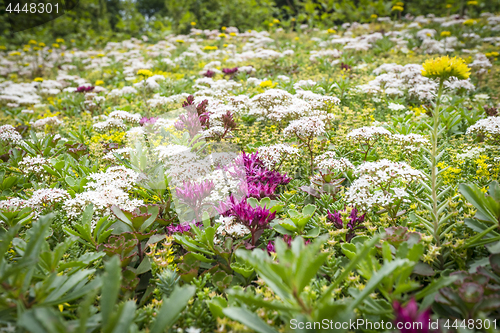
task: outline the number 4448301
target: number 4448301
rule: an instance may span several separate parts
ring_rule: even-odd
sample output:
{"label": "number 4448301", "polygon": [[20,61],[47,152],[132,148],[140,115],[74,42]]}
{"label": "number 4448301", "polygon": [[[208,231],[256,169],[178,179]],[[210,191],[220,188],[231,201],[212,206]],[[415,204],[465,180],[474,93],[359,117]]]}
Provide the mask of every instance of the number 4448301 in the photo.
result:
{"label": "number 4448301", "polygon": [[479,329],[491,329],[489,328],[497,329],[497,319],[492,320],[488,319],[481,319],[473,320],[475,319],[470,319],[468,320],[447,320],[445,324],[444,325],[445,328],[449,329],[453,328],[458,329],[458,328]]}
{"label": "number 4448301", "polygon": [[10,13],[15,12],[13,13],[18,13],[22,12],[27,13],[36,13],[40,14],[44,13],[48,13],[50,14],[55,8],[55,13],[58,13],[58,3],[54,4],[54,6],[50,3],[25,3],[21,9],[20,3],[17,3],[15,7],[13,9],[12,7],[12,3],[9,3],[6,9],[6,12]]}

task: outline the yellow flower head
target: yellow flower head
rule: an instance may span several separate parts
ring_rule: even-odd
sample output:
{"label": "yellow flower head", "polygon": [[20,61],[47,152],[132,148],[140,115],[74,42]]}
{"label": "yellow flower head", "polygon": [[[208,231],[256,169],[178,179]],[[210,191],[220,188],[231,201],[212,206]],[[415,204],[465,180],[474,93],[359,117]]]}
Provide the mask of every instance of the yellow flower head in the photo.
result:
{"label": "yellow flower head", "polygon": [[371,17],[373,19],[375,19],[379,16],[376,14],[372,14]]}
{"label": "yellow flower head", "polygon": [[452,8],[452,5],[451,4],[447,4],[446,7],[448,9]]}
{"label": "yellow flower head", "polygon": [[97,80],[95,83],[96,86],[100,86],[104,84],[104,81],[102,80]]}
{"label": "yellow flower head", "polygon": [[40,47],[44,47],[47,45],[45,43],[41,42],[38,44]]}
{"label": "yellow flower head", "polygon": [[449,31],[442,31],[440,35],[442,36],[440,37],[447,37],[451,36],[451,32]]}
{"label": "yellow flower head", "polygon": [[336,32],[336,30],[330,28],[330,29],[327,30],[327,32],[331,34],[335,34]]}
{"label": "yellow flower head", "polygon": [[36,82],[43,82],[44,80],[44,79],[40,77],[37,77],[33,80]]}
{"label": "yellow flower head", "polygon": [[0,45],[0,50],[6,50],[7,49],[6,46],[2,45]]}
{"label": "yellow flower head", "polygon": [[463,25],[470,26],[471,26],[477,22],[473,19],[468,19],[464,21],[463,24]]}
{"label": "yellow flower head", "polygon": [[38,42],[32,39],[33,40],[29,40],[28,44],[34,44],[34,45],[38,44]]}
{"label": "yellow flower head", "polygon": [[475,6],[478,5],[478,1],[471,0],[473,1],[467,1],[467,5]]}
{"label": "yellow flower head", "polygon": [[228,36],[224,33],[221,33],[217,36],[221,38],[225,38]]}
{"label": "yellow flower head", "polygon": [[10,51],[9,56],[19,56],[22,54],[20,52],[16,51],[12,52],[11,53]]}
{"label": "yellow flower head", "polygon": [[296,21],[296,18],[291,18],[291,21],[294,22]]}
{"label": "yellow flower head", "polygon": [[221,29],[223,31],[225,31],[227,29],[224,25]]}
{"label": "yellow flower head", "polygon": [[71,39],[70,41],[71,43],[75,43],[75,39]]}
{"label": "yellow flower head", "polygon": [[402,2],[397,2],[396,5],[400,6],[404,6],[404,3]]}
{"label": "yellow flower head", "polygon": [[191,24],[190,22],[191,26],[196,26],[196,22],[191,22]]}
{"label": "yellow flower head", "polygon": [[265,80],[267,81],[264,81],[259,84],[261,86],[259,87],[266,88],[274,88],[277,84],[278,83],[274,83],[270,80]]}
{"label": "yellow flower head", "polygon": [[96,55],[98,56],[96,57],[103,57],[106,55],[102,53],[100,53]]}
{"label": "yellow flower head", "polygon": [[56,43],[64,43],[64,39],[60,38],[57,38],[56,41]]}
{"label": "yellow flower head", "polygon": [[219,48],[216,46],[210,46],[208,45],[204,47],[204,50],[208,50],[208,51],[212,50],[216,50]]}
{"label": "yellow flower head", "polygon": [[397,11],[402,12],[404,9],[404,7],[397,5],[396,5],[392,7],[392,11]]}
{"label": "yellow flower head", "polygon": [[273,23],[269,23],[269,25],[271,28],[274,24]]}
{"label": "yellow flower head", "polygon": [[181,44],[185,42],[185,41],[181,39],[177,39],[176,42]]}
{"label": "yellow flower head", "polygon": [[228,35],[232,36],[236,36],[238,35],[234,32],[232,32]]}
{"label": "yellow flower head", "polygon": [[458,57],[449,58],[448,56],[444,56],[438,58],[430,59],[424,62],[423,66],[422,75],[429,78],[434,79],[440,79],[445,80],[451,77],[455,77],[460,80],[469,78],[470,74],[470,69],[462,58],[456,58]]}
{"label": "yellow flower head", "polygon": [[153,74],[150,70],[146,69],[142,69],[137,72],[137,75],[141,75],[147,77],[149,77],[153,75]]}

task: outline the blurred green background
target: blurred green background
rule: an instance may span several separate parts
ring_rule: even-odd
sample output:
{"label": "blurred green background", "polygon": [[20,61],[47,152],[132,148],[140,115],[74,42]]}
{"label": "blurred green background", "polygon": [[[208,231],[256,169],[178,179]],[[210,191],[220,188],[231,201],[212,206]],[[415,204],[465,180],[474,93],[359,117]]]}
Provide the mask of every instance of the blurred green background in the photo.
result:
{"label": "blurred green background", "polygon": [[390,11],[397,2],[404,2],[403,16],[409,14],[414,16],[432,13],[437,16],[463,13],[468,11],[478,15],[483,12],[500,12],[500,0],[479,0],[475,6],[468,5],[466,0],[421,0],[399,1],[365,0],[80,0],[75,9],[54,20],[35,28],[14,34],[10,29],[5,10],[8,0],[0,0],[0,45],[5,45],[10,48],[23,44],[32,39],[43,42],[52,42],[57,38],[74,39],[77,45],[83,47],[100,46],[109,41],[123,40],[125,38],[147,36],[153,40],[161,38],[169,33],[188,33],[191,28],[191,22],[196,22],[195,27],[201,29],[218,29],[224,26],[237,26],[240,30],[269,28],[274,29],[281,27],[288,29],[307,23],[310,27],[328,28],[347,22],[366,22],[374,20],[371,15],[395,17],[395,13]]}

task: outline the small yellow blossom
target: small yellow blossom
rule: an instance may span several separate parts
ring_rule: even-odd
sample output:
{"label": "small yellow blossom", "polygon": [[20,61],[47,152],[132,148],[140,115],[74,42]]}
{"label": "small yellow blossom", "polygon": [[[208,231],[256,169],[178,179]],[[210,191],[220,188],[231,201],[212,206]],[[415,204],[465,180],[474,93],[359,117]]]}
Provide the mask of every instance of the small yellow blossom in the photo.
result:
{"label": "small yellow blossom", "polygon": [[404,9],[404,7],[396,5],[392,7],[392,11],[397,11],[402,12]]}
{"label": "small yellow blossom", "polygon": [[442,36],[440,37],[447,37],[451,36],[451,32],[449,31],[442,31],[440,35]]}
{"label": "small yellow blossom", "polygon": [[221,38],[225,38],[228,36],[224,33],[221,33],[217,36]]}
{"label": "small yellow blossom", "polygon": [[326,31],[331,34],[335,34],[336,32],[336,30],[330,28]]}
{"label": "small yellow blossom", "polygon": [[373,19],[375,19],[379,16],[376,14],[372,14],[371,17]]}
{"label": "small yellow blossom", "polygon": [[475,6],[478,5],[478,1],[470,0],[472,1],[467,1],[467,5]]}
{"label": "small yellow blossom", "polygon": [[191,24],[190,22],[191,26],[196,26],[196,22],[191,22]]}
{"label": "small yellow blossom", "polygon": [[41,42],[38,44],[40,47],[44,47],[47,45],[45,43]]}
{"label": "small yellow blossom", "polygon": [[33,80],[36,82],[43,82],[44,80],[44,79],[40,77],[37,77]]}
{"label": "small yellow blossom", "polygon": [[275,19],[274,18],[273,23],[278,24],[280,23],[280,20],[279,19]]}
{"label": "small yellow blossom", "polygon": [[185,43],[185,41],[181,39],[176,39],[176,42],[180,44]]}
{"label": "small yellow blossom", "polygon": [[38,42],[32,39],[33,40],[29,40],[28,44],[34,44],[34,45],[38,44]]}
{"label": "small yellow blossom", "polygon": [[100,86],[104,84],[104,81],[102,80],[97,80],[95,83],[96,86]]}
{"label": "small yellow blossom", "polygon": [[56,41],[56,43],[64,43],[64,39],[60,38],[57,38]]}

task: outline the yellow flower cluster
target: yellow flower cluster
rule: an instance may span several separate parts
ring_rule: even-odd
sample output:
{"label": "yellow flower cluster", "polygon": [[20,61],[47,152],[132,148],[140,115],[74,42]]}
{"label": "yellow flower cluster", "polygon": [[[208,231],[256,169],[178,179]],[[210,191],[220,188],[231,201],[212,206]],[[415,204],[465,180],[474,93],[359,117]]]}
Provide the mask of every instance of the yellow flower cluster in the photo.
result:
{"label": "yellow flower cluster", "polygon": [[[462,171],[462,169],[453,167],[454,166],[449,166],[443,173],[443,179],[445,184],[450,184],[457,180],[459,177]],[[443,162],[439,162],[437,166],[442,169],[446,168],[447,164]]]}
{"label": "yellow flower cluster", "polygon": [[397,11],[402,12],[404,9],[404,7],[396,5],[392,7],[392,11]]}
{"label": "yellow flower cluster", "polygon": [[440,35],[442,36],[440,37],[447,37],[451,36],[451,32],[449,31],[442,31]]}
{"label": "yellow flower cluster", "polygon": [[489,179],[490,175],[489,166],[486,162],[489,158],[485,155],[480,155],[479,158],[475,159],[474,162],[475,162],[477,166],[476,173],[476,177],[474,178],[479,179],[484,177]]}
{"label": "yellow flower cluster", "polygon": [[204,47],[204,50],[210,51],[212,50],[216,50],[219,48],[216,46],[212,46],[208,45]]}
{"label": "yellow flower cluster", "polygon": [[137,75],[141,75],[145,77],[149,77],[153,75],[152,71],[151,71],[147,69],[140,69],[137,73]]}
{"label": "yellow flower cluster", "polygon": [[434,79],[438,79],[445,80],[451,77],[455,77],[458,79],[463,80],[469,78],[470,74],[470,69],[462,58],[456,58],[458,57],[449,58],[448,56],[444,56],[438,58],[430,59],[424,62],[423,66],[422,75],[429,78]]}
{"label": "yellow flower cluster", "polygon": [[272,80],[267,80],[262,82],[258,85],[261,87],[264,88],[274,88],[277,84],[278,83],[273,83]]}

